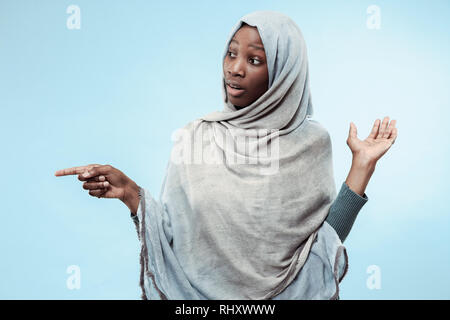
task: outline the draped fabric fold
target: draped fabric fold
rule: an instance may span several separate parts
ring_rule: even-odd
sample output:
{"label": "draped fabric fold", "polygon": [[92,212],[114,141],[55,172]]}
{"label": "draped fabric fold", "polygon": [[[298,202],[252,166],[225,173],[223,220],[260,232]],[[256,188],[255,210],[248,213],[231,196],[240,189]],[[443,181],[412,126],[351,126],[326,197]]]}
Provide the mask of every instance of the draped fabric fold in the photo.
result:
{"label": "draped fabric fold", "polygon": [[[166,254],[161,264],[161,253],[167,245],[171,243],[171,229],[163,217],[162,208],[147,190],[140,188],[140,194],[141,199],[136,215],[132,216],[136,226],[141,245],[141,270],[140,283],[143,299],[157,300],[176,299],[198,300],[213,299],[226,299],[221,288],[216,286],[214,277],[209,278],[209,284],[216,292],[213,297],[204,296],[195,286],[191,286],[177,258],[172,254]],[[335,230],[325,221],[321,226],[318,231],[305,264],[290,285],[280,293],[269,299],[278,300],[334,300],[339,299],[339,284],[347,273],[348,267],[348,259],[346,250]]]}

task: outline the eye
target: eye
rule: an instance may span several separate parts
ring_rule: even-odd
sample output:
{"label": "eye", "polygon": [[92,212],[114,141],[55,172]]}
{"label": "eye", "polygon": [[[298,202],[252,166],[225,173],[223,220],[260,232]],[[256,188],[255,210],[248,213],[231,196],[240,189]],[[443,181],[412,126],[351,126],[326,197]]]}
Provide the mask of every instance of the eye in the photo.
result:
{"label": "eye", "polygon": [[230,51],[227,52],[228,56],[230,56],[230,54],[234,54]]}
{"label": "eye", "polygon": [[259,59],[251,58],[250,58],[250,60],[257,61],[259,62],[257,63],[255,64],[257,65],[261,64],[261,62]]}

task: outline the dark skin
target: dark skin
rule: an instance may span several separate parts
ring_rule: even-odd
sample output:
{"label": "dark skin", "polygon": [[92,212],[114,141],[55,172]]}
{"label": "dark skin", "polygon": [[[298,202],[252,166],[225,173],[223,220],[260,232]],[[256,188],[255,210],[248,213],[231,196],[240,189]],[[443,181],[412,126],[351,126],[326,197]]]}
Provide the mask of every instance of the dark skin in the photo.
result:
{"label": "dark skin", "polygon": [[[235,34],[229,46],[223,65],[223,73],[225,81],[230,81],[242,88],[239,94],[231,94],[227,85],[227,96],[229,100],[238,110],[250,105],[268,90],[268,70],[265,52],[262,42],[256,27],[244,24]],[[364,192],[378,160],[384,155],[394,142],[397,136],[396,120],[389,121],[389,117],[385,117],[383,121],[376,119],[370,134],[365,140],[360,140],[357,136],[357,127],[351,122],[347,144],[353,153],[352,166],[345,182],[351,190],[362,196]],[[78,179],[83,182],[83,189],[89,190],[89,195],[101,198],[116,198],[122,201],[135,215],[139,204],[139,186],[121,171],[107,164],[91,164],[83,166],[68,168],[56,171],[54,176],[78,175]]]}
{"label": "dark skin", "polygon": [[246,107],[254,102],[268,90],[268,81],[269,77],[266,57],[264,47],[257,28],[245,24],[236,32],[230,43],[227,54],[224,60],[223,67],[223,72],[225,81],[230,80],[236,82],[245,91],[237,97],[230,94],[227,85],[227,96],[230,102],[238,109]]}

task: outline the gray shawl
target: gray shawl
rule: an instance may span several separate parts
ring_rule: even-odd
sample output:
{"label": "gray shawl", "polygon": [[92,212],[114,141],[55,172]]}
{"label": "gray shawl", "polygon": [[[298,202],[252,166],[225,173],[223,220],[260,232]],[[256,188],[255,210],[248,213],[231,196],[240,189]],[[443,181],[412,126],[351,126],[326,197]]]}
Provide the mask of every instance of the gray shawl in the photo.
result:
{"label": "gray shawl", "polygon": [[288,287],[302,270],[321,226],[336,195],[335,183],[333,178],[331,141],[327,130],[311,117],[313,110],[309,85],[307,52],[302,33],[294,21],[281,13],[269,11],[257,11],[242,17],[232,29],[225,47],[224,58],[230,41],[243,22],[258,29],[266,53],[269,75],[269,90],[250,105],[238,111],[227,99],[225,84],[223,80],[224,109],[192,121],[172,135],[174,144],[158,202],[141,188],[138,216],[141,220],[140,238],[143,243],[141,255],[142,270],[141,285],[150,278],[161,298],[178,299],[271,299]]}

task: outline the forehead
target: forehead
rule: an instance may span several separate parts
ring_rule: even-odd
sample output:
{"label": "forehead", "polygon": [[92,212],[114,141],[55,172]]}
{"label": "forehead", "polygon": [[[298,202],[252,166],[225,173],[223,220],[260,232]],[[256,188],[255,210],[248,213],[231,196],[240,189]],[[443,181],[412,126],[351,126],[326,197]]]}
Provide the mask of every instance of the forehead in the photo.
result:
{"label": "forehead", "polygon": [[240,43],[243,41],[250,43],[258,44],[262,46],[262,41],[256,27],[249,26],[247,25],[243,25],[235,34],[232,39],[236,40]]}

